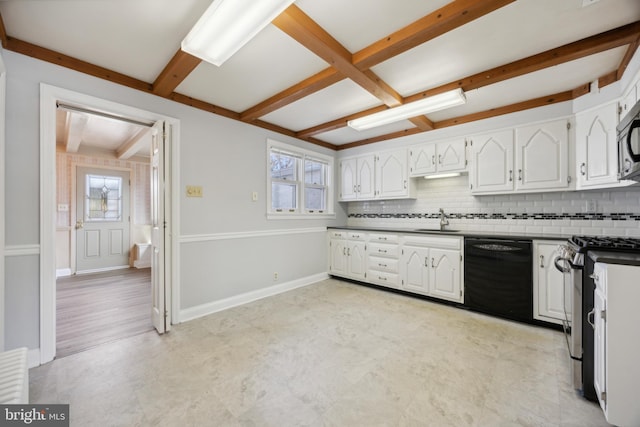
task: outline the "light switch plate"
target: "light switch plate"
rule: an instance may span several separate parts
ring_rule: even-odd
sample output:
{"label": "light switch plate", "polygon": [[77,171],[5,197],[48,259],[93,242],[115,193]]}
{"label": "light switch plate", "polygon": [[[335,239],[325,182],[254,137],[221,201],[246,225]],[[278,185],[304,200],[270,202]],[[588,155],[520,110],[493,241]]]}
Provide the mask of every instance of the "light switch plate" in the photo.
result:
{"label": "light switch plate", "polygon": [[252,191],[252,201],[254,201],[254,202],[258,200],[258,192],[254,191],[253,193]]}
{"label": "light switch plate", "polygon": [[58,204],[57,208],[58,212],[68,212],[69,210],[69,205],[67,204]]}
{"label": "light switch plate", "polygon": [[202,197],[202,186],[197,186],[187,185],[186,188],[186,196],[189,197]]}

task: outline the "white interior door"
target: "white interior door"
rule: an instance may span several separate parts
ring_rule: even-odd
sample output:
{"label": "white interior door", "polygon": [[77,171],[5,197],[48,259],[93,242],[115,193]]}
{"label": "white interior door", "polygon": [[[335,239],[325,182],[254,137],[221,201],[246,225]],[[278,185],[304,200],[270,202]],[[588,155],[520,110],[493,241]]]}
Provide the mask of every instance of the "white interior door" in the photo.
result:
{"label": "white interior door", "polygon": [[165,164],[165,155],[166,135],[164,122],[156,122],[151,131],[152,138],[151,151],[151,211],[152,231],[151,236],[152,250],[151,261],[152,283],[152,322],[158,333],[163,333],[168,330],[168,311],[165,269],[166,243],[167,224],[165,214],[165,173],[168,169]]}
{"label": "white interior door", "polygon": [[130,179],[128,171],[86,167],[78,167],[76,177],[76,272],[81,273],[94,272],[129,267],[130,232],[129,195]]}

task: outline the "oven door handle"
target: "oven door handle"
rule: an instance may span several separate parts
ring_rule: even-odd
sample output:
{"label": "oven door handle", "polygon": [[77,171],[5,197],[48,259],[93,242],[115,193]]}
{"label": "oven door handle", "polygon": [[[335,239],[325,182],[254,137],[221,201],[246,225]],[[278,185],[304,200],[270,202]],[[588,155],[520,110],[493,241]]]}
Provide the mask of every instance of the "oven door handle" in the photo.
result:
{"label": "oven door handle", "polygon": [[[568,265],[568,260],[559,256],[554,259],[554,263],[555,267],[559,272],[563,273],[567,273],[571,271],[571,269]],[[560,262],[564,262],[565,264],[566,265],[561,265]]]}

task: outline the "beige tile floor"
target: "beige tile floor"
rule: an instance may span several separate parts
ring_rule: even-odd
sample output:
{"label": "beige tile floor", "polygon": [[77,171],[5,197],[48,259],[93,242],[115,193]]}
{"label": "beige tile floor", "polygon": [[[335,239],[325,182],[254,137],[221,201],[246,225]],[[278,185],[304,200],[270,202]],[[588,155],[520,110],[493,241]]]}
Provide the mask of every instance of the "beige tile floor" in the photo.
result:
{"label": "beige tile floor", "polygon": [[579,397],[569,383],[569,363],[562,334],[556,331],[502,320],[439,304],[335,280],[329,280],[179,325],[164,337],[151,332],[107,344],[57,360],[30,371],[31,403],[70,403],[71,426],[143,425],[189,426],[607,426],[598,406]]}

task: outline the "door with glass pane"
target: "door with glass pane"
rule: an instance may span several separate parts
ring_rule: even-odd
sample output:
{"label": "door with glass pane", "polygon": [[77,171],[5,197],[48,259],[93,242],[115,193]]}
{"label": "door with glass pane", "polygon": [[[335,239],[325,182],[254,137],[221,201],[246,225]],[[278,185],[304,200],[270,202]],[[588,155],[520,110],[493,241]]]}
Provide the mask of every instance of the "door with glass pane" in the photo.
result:
{"label": "door with glass pane", "polygon": [[85,272],[102,271],[119,268],[125,268],[129,266],[129,231],[130,227],[129,204],[129,171],[102,169],[103,168],[78,167],[76,177],[76,272]]}

